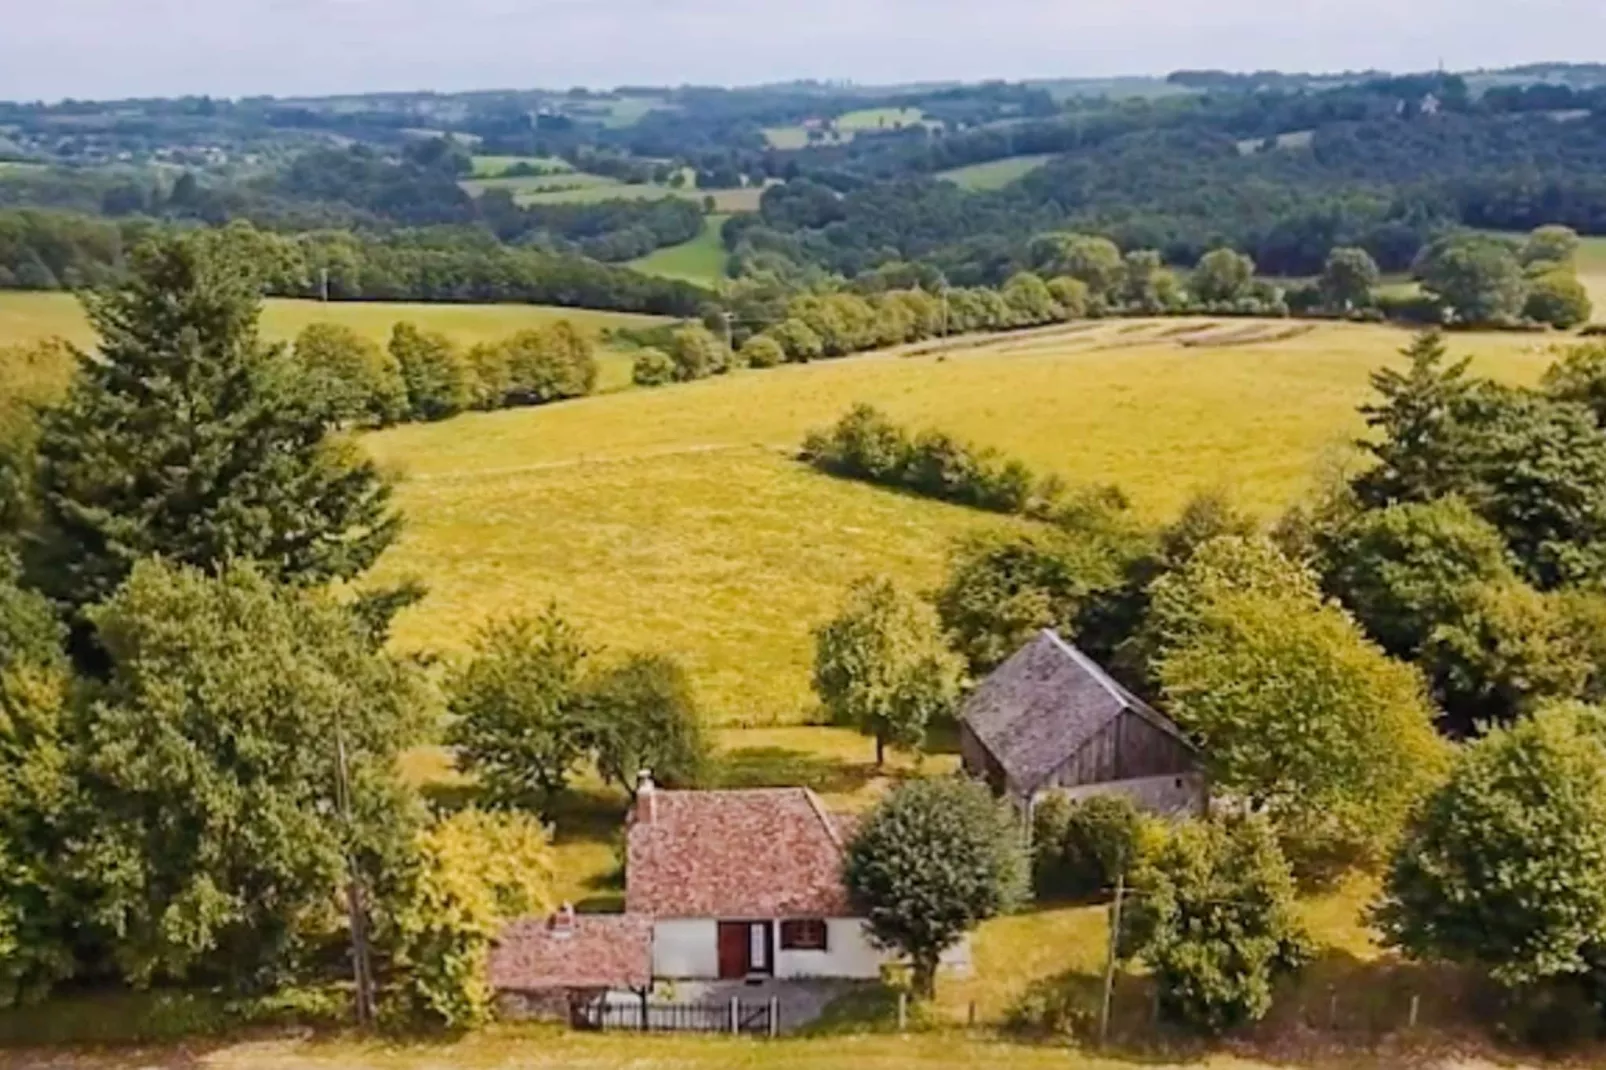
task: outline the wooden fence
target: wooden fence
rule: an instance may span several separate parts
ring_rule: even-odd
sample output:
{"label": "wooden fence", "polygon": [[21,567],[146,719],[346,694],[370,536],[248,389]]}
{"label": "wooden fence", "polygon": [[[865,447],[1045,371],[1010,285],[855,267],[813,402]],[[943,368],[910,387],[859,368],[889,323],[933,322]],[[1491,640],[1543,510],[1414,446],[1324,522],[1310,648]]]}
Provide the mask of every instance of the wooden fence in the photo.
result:
{"label": "wooden fence", "polygon": [[778,1008],[775,1000],[759,1003],[745,1003],[733,998],[730,1002],[607,1001],[576,1004],[571,1009],[571,1025],[579,1030],[602,1031],[722,1033],[755,1036],[774,1036],[779,1030]]}

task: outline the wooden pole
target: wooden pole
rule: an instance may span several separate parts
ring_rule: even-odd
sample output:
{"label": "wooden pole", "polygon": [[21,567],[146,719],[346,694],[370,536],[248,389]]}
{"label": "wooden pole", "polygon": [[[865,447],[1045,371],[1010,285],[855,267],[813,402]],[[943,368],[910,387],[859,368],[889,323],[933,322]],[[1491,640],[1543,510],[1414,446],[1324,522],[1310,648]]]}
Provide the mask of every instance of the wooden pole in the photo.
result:
{"label": "wooden pole", "polygon": [[740,1026],[739,1009],[739,997],[733,996],[730,1003],[730,1031],[732,1035],[738,1035]]}
{"label": "wooden pole", "polygon": [[1124,873],[1118,873],[1115,895],[1110,912],[1110,930],[1099,1022],[1099,1043],[1102,1048],[1107,1042],[1113,999],[1113,992],[1117,962],[1121,917],[1124,899]]}
{"label": "wooden pole", "polygon": [[903,990],[898,993],[897,1014],[898,1029],[900,1033],[906,1031],[907,1021],[908,994]]}
{"label": "wooden pole", "polygon": [[1408,1024],[1410,1029],[1415,1029],[1418,1023],[1420,1006],[1420,994],[1413,994],[1411,999]]}
{"label": "wooden pole", "polygon": [[770,1000],[769,1033],[771,1038],[777,1037],[779,1029],[779,998],[773,995]]}

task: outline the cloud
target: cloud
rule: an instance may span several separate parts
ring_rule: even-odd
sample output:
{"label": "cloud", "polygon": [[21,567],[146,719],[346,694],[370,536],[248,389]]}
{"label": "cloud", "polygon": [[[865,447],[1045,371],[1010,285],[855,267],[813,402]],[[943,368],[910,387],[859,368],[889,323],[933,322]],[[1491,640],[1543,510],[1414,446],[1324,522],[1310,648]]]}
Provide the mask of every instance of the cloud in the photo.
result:
{"label": "cloud", "polygon": [[876,83],[913,79],[1104,75],[1162,72],[1180,67],[1333,69],[1495,66],[1546,59],[1589,58],[1588,45],[1606,37],[1606,5],[1597,0],[1279,0],[1129,0],[1094,3],[1082,0],[330,0],[0,0],[0,97],[15,99],[144,95],[347,92],[378,89],[759,82],[818,76]]}

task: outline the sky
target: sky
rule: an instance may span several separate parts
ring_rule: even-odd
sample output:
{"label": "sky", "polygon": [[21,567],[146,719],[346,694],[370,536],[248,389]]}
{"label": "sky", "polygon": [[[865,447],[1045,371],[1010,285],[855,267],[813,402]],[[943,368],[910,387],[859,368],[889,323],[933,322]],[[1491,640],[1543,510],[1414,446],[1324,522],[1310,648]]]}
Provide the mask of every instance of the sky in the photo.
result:
{"label": "sky", "polygon": [[101,99],[133,96],[299,94],[425,89],[608,87],[620,84],[751,84],[804,78],[845,79],[866,84],[927,80],[1162,74],[1180,68],[1312,70],[1498,67],[1543,60],[1606,61],[1606,3],[1601,0],[0,0],[0,99]]}

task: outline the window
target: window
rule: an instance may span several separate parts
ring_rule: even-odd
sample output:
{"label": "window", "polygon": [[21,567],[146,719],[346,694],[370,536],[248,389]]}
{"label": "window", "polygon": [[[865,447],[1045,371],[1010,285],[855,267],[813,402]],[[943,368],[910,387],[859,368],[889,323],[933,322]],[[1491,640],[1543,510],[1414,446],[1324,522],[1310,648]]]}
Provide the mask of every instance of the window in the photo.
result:
{"label": "window", "polygon": [[782,921],[780,928],[780,945],[783,950],[827,951],[828,947],[828,927],[823,919],[799,919]]}

